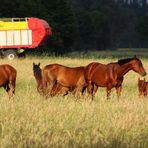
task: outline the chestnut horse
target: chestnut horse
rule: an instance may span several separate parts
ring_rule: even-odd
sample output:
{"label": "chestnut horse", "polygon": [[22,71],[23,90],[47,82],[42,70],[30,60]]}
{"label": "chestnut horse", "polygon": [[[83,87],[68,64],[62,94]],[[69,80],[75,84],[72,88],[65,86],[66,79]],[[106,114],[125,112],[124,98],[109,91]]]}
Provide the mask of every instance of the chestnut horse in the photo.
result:
{"label": "chestnut horse", "polygon": [[50,93],[52,94],[55,93],[56,95],[56,90],[60,91],[61,86],[69,91],[74,91],[75,94],[79,94],[83,93],[84,89],[86,88],[86,84],[84,74],[84,67],[72,67],[74,68],[64,66],[59,64],[52,64],[45,66],[43,69],[43,87],[46,88],[50,87],[51,89]]}
{"label": "chestnut horse", "polygon": [[[53,87],[53,85],[51,80],[49,79],[48,78],[48,82],[44,82],[44,84],[47,83],[45,84],[50,84],[43,87],[43,80],[46,80],[42,78],[44,77],[44,75],[42,76],[43,73],[41,68],[40,67],[40,63],[36,64],[33,61],[33,73],[37,83],[37,91],[42,95],[43,95],[47,97],[50,95],[50,96],[59,95],[65,95],[69,93],[67,92],[71,90],[67,87],[64,87],[61,85],[57,83],[57,82],[56,80]],[[51,85],[52,83],[52,87]]]}
{"label": "chestnut horse", "polygon": [[2,64],[4,65],[0,65],[0,87],[4,87],[4,88],[7,92],[9,96],[9,98],[13,97],[13,96],[15,93],[15,85],[17,72],[16,71],[13,67],[7,64]]}
{"label": "chestnut horse", "polygon": [[148,83],[145,79],[145,78],[142,80],[141,81],[139,77],[138,80],[138,86],[139,96],[147,96],[148,94]]}
{"label": "chestnut horse", "polygon": [[94,96],[99,86],[100,87],[106,87],[107,97],[107,99],[109,99],[111,91],[111,90],[114,86],[116,89],[117,97],[119,98],[121,91],[122,84],[124,77],[125,74],[131,70],[132,70],[141,75],[141,76],[145,76],[146,74],[145,70],[140,59],[139,59],[135,56],[132,58],[122,59],[115,63],[103,64],[94,62],[89,64],[85,69],[85,77],[87,84],[87,88],[88,92],[92,97],[92,101]]}

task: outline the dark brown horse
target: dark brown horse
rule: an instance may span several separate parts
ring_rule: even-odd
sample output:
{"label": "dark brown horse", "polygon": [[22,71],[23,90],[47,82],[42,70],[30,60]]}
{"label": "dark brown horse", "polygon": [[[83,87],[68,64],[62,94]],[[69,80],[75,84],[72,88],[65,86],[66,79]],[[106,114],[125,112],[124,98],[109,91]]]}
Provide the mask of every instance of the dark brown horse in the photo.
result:
{"label": "dark brown horse", "polygon": [[40,67],[40,63],[36,64],[33,62],[33,73],[37,83],[37,91],[41,94],[43,94],[43,90],[42,79],[42,71]]}
{"label": "dark brown horse", "polygon": [[92,95],[92,100],[99,86],[100,87],[106,87],[107,96],[107,100],[110,96],[111,90],[114,86],[116,89],[117,97],[119,98],[121,91],[122,84],[124,77],[125,74],[131,70],[135,71],[135,72],[140,74],[141,76],[145,76],[146,74],[145,70],[140,59],[139,60],[136,56],[132,58],[122,59],[115,63],[103,64],[94,62],[89,64],[85,69],[85,76],[87,84],[87,87],[88,93]]}
{"label": "dark brown horse", "polygon": [[13,67],[7,64],[2,64],[4,65],[0,65],[0,87],[4,87],[4,88],[7,92],[9,96],[9,98],[13,97],[13,96],[15,93],[15,85],[17,72],[16,71]]}
{"label": "dark brown horse", "polygon": [[45,66],[43,70],[43,84],[44,88],[48,88],[49,85],[51,88],[51,95],[53,92],[53,87],[56,91],[57,86],[62,86],[64,88],[68,88],[69,91],[74,91],[75,94],[78,94],[83,93],[84,89],[85,89],[86,85],[84,74],[84,67],[73,67],[75,68],[68,67],[58,64],[52,64]]}
{"label": "dark brown horse", "polygon": [[147,96],[148,94],[148,83],[145,79],[145,78],[142,80],[141,81],[139,77],[138,80],[138,86],[139,96]]}

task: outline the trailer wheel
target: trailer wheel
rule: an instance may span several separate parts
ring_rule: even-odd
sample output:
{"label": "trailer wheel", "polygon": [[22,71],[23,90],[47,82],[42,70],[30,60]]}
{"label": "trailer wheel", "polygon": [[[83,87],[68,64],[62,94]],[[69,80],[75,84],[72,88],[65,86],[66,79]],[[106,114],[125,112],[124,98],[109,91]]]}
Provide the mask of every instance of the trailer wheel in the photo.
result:
{"label": "trailer wheel", "polygon": [[18,57],[16,50],[5,50],[7,51],[3,51],[4,57],[5,58],[10,59],[8,60],[12,60]]}

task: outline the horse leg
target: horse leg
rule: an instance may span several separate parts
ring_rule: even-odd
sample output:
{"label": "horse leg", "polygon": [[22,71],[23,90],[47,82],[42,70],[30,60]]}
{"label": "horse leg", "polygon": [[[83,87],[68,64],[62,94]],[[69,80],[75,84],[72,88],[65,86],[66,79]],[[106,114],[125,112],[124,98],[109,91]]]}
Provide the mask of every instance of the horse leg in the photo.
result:
{"label": "horse leg", "polygon": [[50,91],[50,96],[54,96],[55,94],[55,92],[58,86],[57,85],[57,84],[53,85],[52,86],[52,87]]}
{"label": "horse leg", "polygon": [[52,88],[54,86],[55,82],[57,81],[52,78],[48,78],[47,76],[43,74],[42,78],[42,82],[43,94],[45,96],[49,96],[47,95],[51,92]]}
{"label": "horse leg", "polygon": [[68,94],[69,88],[62,85],[58,82],[56,81],[53,85],[52,83],[52,88],[50,92],[51,97],[52,96],[59,95],[61,94],[63,96],[67,94]]}
{"label": "horse leg", "polygon": [[143,94],[142,90],[140,89],[139,88],[139,92],[138,96],[141,97]]}
{"label": "horse leg", "polygon": [[9,84],[6,84],[3,86],[6,91],[7,91],[8,85]]}
{"label": "horse leg", "polygon": [[110,99],[111,90],[112,89],[108,87],[106,88],[107,96],[107,100]]}
{"label": "horse leg", "polygon": [[10,80],[8,85],[7,90],[9,97],[10,98],[12,98],[15,93],[15,81],[11,80]]}
{"label": "horse leg", "polygon": [[146,96],[148,95],[148,85],[146,85],[145,97]]}
{"label": "horse leg", "polygon": [[44,86],[44,95],[46,96],[50,96],[48,95],[53,96],[54,96],[54,90],[57,89],[57,84],[56,80],[52,80],[51,82],[50,80],[50,84],[48,81],[45,88]]}
{"label": "horse leg", "polygon": [[83,96],[86,89],[86,87],[82,85],[76,88],[76,93],[80,95],[79,96],[83,97],[81,96]]}
{"label": "horse leg", "polygon": [[60,90],[60,84],[58,83],[56,83],[52,85],[52,90],[51,88],[50,94],[51,96],[55,96],[57,93],[58,95],[58,93]]}
{"label": "horse leg", "polygon": [[54,91],[56,83],[57,82],[53,81],[49,83],[47,81],[47,87],[43,89],[46,91],[44,91],[45,93],[44,92],[45,96],[54,96]]}
{"label": "horse leg", "polygon": [[15,84],[14,86],[12,81],[8,82],[10,83],[7,83],[3,86],[7,93],[8,93],[10,99],[12,97],[15,92],[15,91],[14,87],[15,89]]}
{"label": "horse leg", "polygon": [[89,81],[87,85],[87,90],[89,95],[91,95],[93,101],[93,85],[91,81]]}
{"label": "horse leg", "polygon": [[95,97],[95,95],[98,89],[98,86],[94,84],[93,83],[93,87],[92,94],[93,92],[93,97]]}
{"label": "horse leg", "polygon": [[8,83],[3,86],[7,93],[8,93],[8,92],[10,89],[8,85]]}
{"label": "horse leg", "polygon": [[67,95],[69,91],[69,88],[67,87],[60,87],[60,90],[58,94],[61,94],[63,96]]}
{"label": "horse leg", "polygon": [[86,90],[86,86],[84,86],[82,90],[82,96]]}
{"label": "horse leg", "polygon": [[121,95],[121,92],[122,86],[120,85],[115,87],[116,89],[117,98],[119,99]]}

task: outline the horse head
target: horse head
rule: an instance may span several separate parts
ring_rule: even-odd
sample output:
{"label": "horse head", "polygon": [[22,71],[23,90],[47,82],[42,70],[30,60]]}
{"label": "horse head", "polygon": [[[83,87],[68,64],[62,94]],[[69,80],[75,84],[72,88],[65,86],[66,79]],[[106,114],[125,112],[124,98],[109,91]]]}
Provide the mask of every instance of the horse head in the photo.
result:
{"label": "horse head", "polygon": [[130,62],[132,65],[132,70],[136,72],[142,76],[145,76],[146,74],[145,68],[144,68],[142,63],[140,59],[138,58],[136,57],[138,56],[134,56]]}
{"label": "horse head", "polygon": [[41,73],[42,71],[40,67],[40,63],[36,64],[33,62],[33,68],[34,76],[41,77]]}
{"label": "horse head", "polygon": [[37,64],[36,65],[33,61],[33,71],[36,72],[37,72],[41,70],[40,66],[40,62]]}

